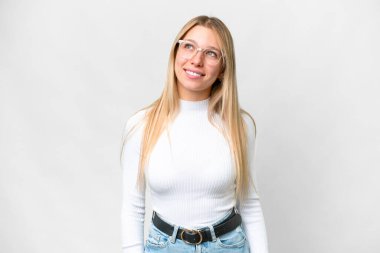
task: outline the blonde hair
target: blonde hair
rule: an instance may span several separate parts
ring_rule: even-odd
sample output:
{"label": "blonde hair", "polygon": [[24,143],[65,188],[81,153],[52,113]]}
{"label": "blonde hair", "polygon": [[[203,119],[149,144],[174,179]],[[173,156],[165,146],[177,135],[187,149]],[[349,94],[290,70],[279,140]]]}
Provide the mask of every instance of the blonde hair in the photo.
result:
{"label": "blonde hair", "polygon": [[[236,173],[236,196],[240,199],[246,196],[250,183],[254,184],[250,179],[248,164],[248,151],[247,128],[241,113],[246,113],[254,122],[253,118],[239,106],[237,89],[234,48],[232,36],[224,23],[216,17],[199,16],[192,19],[185,24],[176,37],[171,48],[168,66],[166,84],[160,97],[150,105],[142,110],[146,110],[144,121],[144,129],[141,144],[138,179],[137,184],[140,190],[145,187],[145,177],[144,169],[148,162],[151,152],[159,137],[163,132],[169,123],[176,117],[179,107],[179,97],[177,87],[177,79],[174,70],[175,59],[178,47],[177,44],[178,40],[183,38],[189,30],[196,26],[202,26],[214,30],[219,37],[222,46],[223,58],[222,66],[223,78],[216,80],[212,86],[208,108],[208,119],[216,127],[215,116],[219,114],[223,124],[223,128],[218,127],[222,132],[229,143],[234,162]],[[126,140],[124,137],[123,146]]]}

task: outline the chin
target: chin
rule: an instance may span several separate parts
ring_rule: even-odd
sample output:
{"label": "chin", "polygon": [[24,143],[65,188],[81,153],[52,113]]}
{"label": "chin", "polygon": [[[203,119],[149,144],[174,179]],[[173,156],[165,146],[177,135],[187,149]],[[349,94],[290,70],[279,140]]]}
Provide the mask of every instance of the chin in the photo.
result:
{"label": "chin", "polygon": [[199,92],[203,91],[207,89],[207,87],[203,87],[191,85],[187,86],[184,86],[184,89],[189,90],[187,91]]}

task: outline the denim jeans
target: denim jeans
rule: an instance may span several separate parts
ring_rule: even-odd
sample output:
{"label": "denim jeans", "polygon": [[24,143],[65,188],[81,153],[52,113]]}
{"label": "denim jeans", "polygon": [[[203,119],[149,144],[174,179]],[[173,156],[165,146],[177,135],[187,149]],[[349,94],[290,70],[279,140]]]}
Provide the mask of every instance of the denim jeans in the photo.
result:
{"label": "denim jeans", "polygon": [[[149,234],[145,244],[145,253],[215,253],[250,253],[249,246],[245,233],[240,225],[234,230],[220,236],[216,238],[211,226],[210,229],[214,239],[213,241],[204,242],[198,245],[190,245],[179,239],[176,239],[176,235],[178,226],[176,226],[174,230],[173,235],[170,236],[162,232],[158,229],[151,223]],[[217,224],[224,219],[216,223]]]}

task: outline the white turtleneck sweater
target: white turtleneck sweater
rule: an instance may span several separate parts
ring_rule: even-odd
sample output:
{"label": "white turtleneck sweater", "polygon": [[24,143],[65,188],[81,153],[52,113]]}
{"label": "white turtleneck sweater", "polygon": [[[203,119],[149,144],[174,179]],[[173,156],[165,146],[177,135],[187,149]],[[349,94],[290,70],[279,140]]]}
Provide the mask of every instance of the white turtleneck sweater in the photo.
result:
{"label": "white turtleneck sweater", "polygon": [[[220,131],[209,122],[207,114],[209,99],[198,101],[190,101],[180,100],[180,110],[178,115],[158,140],[152,151],[149,162],[146,168],[146,181],[151,192],[151,200],[152,208],[165,220],[185,228],[198,228],[210,225],[221,219],[236,205],[241,214],[244,227],[252,253],[268,253],[265,224],[259,199],[256,191],[251,187],[248,197],[241,203],[237,203],[235,196],[235,171],[232,156],[227,142]],[[143,130],[142,124],[137,124],[144,119],[145,111],[141,111],[128,119],[125,131],[126,133],[135,127],[134,131],[128,137],[124,147],[122,160],[123,178],[122,229],[122,243],[123,253],[144,253],[144,245],[145,192],[138,191],[136,187],[141,141]],[[253,176],[253,160],[255,144],[255,125],[248,115],[243,115],[248,131],[248,158],[250,172]]]}

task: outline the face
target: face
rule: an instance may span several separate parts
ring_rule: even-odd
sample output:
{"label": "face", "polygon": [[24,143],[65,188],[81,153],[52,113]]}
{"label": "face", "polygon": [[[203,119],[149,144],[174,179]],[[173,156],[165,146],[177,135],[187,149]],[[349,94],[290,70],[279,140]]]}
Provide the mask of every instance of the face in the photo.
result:
{"label": "face", "polygon": [[[193,101],[207,99],[210,95],[211,87],[218,77],[221,77],[222,63],[222,59],[220,59],[218,63],[210,65],[205,57],[204,52],[197,52],[196,55],[191,58],[182,57],[178,49],[175,61],[175,72],[177,79],[178,92],[181,99]],[[214,30],[201,26],[196,26],[189,30],[183,39],[184,40],[188,40],[194,42],[199,47],[203,49],[214,48],[221,51],[221,44],[218,35]]]}

